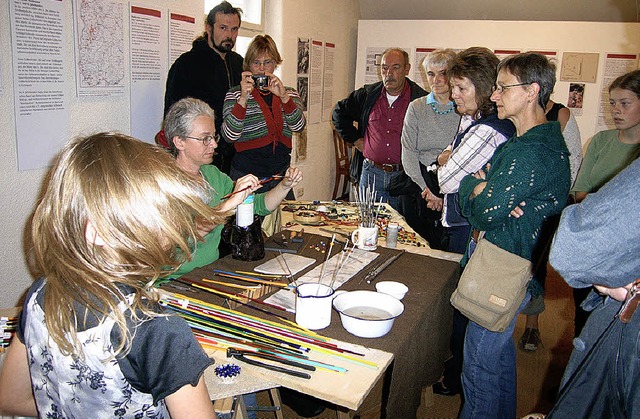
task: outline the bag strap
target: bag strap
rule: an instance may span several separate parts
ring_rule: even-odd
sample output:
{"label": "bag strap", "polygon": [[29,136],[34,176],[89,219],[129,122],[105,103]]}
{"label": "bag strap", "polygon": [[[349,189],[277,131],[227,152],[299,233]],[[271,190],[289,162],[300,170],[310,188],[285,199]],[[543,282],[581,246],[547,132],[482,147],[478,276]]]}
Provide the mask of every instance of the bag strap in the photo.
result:
{"label": "bag strap", "polygon": [[626,299],[619,313],[619,317],[621,322],[625,324],[629,322],[636,310],[640,304],[640,292],[638,292],[640,289],[640,278],[633,283],[631,288],[628,292]]}
{"label": "bag strap", "polygon": [[[486,231],[480,231],[476,229],[473,229],[471,233],[475,240],[475,236],[474,232],[477,232],[477,238],[476,245],[483,238],[484,238]],[[543,262],[547,260],[549,258],[541,257],[540,257],[536,263],[536,264],[532,266],[532,273],[536,274],[535,273]],[[546,253],[550,246],[552,242],[552,236],[551,239],[546,241],[545,247],[543,250],[542,255],[546,254]]]}

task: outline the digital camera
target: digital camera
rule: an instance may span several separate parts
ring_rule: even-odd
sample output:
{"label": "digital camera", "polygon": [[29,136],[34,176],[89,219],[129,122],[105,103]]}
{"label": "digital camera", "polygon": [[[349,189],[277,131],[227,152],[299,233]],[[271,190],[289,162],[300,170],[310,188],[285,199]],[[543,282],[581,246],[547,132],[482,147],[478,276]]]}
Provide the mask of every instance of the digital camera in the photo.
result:
{"label": "digital camera", "polygon": [[268,90],[269,78],[269,76],[265,75],[252,75],[252,77],[255,83],[256,88],[260,90],[264,91]]}

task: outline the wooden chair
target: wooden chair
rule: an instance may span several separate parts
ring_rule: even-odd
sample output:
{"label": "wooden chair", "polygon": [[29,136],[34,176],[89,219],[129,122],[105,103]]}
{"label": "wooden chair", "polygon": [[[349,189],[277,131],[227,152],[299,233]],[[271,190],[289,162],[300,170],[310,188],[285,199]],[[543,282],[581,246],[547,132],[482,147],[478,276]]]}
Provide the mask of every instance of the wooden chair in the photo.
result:
{"label": "wooden chair", "polygon": [[[335,164],[335,182],[332,197],[333,200],[348,200],[349,186],[350,182],[349,171],[350,167],[349,148],[334,127],[333,132],[333,137],[336,163]],[[340,189],[340,194],[337,193]]]}

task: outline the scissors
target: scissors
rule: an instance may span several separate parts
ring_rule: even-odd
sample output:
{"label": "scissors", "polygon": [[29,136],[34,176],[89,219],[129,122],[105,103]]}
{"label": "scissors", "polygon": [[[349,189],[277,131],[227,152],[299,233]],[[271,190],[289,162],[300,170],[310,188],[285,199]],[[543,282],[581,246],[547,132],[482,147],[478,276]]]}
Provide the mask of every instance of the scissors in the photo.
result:
{"label": "scissors", "polygon": [[250,351],[240,350],[233,348],[227,348],[227,357],[237,359],[252,365],[287,374],[301,378],[309,379],[311,378],[310,374],[296,371],[250,359],[246,357],[256,357],[261,358],[311,371],[317,370],[314,366],[303,364],[293,361],[288,360],[272,355]]}

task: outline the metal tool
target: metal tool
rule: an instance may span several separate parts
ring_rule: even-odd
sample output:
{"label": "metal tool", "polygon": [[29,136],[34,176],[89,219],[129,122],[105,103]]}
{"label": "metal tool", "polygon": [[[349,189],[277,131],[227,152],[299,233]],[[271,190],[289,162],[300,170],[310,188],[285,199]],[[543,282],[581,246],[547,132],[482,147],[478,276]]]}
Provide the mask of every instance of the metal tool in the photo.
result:
{"label": "metal tool", "polygon": [[342,236],[346,238],[350,238],[351,237],[350,233],[344,231],[338,228],[329,229],[327,228],[322,228],[322,227],[318,230],[325,232]]}
{"label": "metal tool", "polygon": [[379,265],[375,268],[368,272],[364,279],[368,285],[369,284],[372,283],[380,273],[396,260],[403,254],[404,254],[405,250],[402,250],[401,252],[391,257]]}
{"label": "metal tool", "polygon": [[237,359],[252,365],[283,373],[301,378],[309,379],[311,378],[310,374],[289,369],[250,359],[247,357],[256,357],[296,367],[310,371],[315,371],[316,369],[313,365],[308,365],[285,359],[273,355],[250,351],[240,350],[233,348],[227,348],[227,357]]}
{"label": "metal tool", "polygon": [[287,248],[287,244],[274,238],[273,237],[272,241],[279,246],[283,248]]}
{"label": "metal tool", "polygon": [[[198,290],[194,288],[189,284],[183,282],[176,279],[175,279],[168,283],[167,284],[168,287],[176,289],[180,291],[187,292],[198,293]],[[178,285],[173,282],[174,281],[179,282],[183,285]]]}
{"label": "metal tool", "polygon": [[[273,176],[262,179],[259,182],[260,185],[262,185],[269,182],[273,180],[280,180],[284,178],[286,176],[280,175],[273,175]],[[245,191],[251,188],[251,186],[247,186],[247,187],[237,191],[229,193],[221,198],[223,200],[228,198],[232,196]]]}

